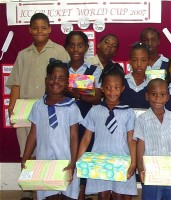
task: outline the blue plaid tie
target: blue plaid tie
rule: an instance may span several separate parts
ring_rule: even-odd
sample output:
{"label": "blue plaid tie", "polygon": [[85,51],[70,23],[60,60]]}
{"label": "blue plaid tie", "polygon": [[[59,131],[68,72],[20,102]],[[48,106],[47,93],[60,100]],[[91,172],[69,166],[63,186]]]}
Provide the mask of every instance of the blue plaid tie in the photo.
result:
{"label": "blue plaid tie", "polygon": [[111,134],[113,134],[118,125],[117,126],[117,122],[114,114],[114,110],[110,110],[112,111],[109,111],[109,117],[107,119],[105,124],[108,129],[109,130]]}
{"label": "blue plaid tie", "polygon": [[55,106],[53,105],[48,105],[48,109],[49,121],[49,125],[54,129],[57,127],[58,123],[56,114],[55,110]]}

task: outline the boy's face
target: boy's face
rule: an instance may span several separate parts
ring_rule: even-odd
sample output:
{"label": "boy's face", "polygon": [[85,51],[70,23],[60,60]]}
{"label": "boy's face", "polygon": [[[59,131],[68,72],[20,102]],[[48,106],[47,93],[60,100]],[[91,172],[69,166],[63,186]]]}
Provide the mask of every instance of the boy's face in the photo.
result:
{"label": "boy's face", "polygon": [[41,19],[36,19],[38,20],[35,20],[29,28],[29,31],[32,36],[35,46],[37,44],[46,44],[47,40],[48,42],[49,36],[50,31],[51,33],[51,28],[46,21]]}
{"label": "boy's face", "polygon": [[111,36],[107,36],[109,37],[104,38],[104,40],[100,42],[97,46],[98,50],[98,54],[99,54],[103,57],[108,59],[112,59],[115,55],[117,51],[118,47],[118,42],[117,38]]}
{"label": "boy's face", "polygon": [[143,49],[135,49],[132,53],[130,61],[129,60],[131,67],[132,65],[133,74],[134,74],[141,75],[139,74],[145,75],[145,72],[149,62],[149,56],[147,52]]}
{"label": "boy's face", "polygon": [[46,88],[47,93],[48,93],[52,95],[56,95],[63,94],[65,90],[68,86],[68,78],[64,69],[58,67],[57,66],[49,76],[48,74],[45,80]]}
{"label": "boy's face", "polygon": [[107,75],[105,78],[101,88],[104,93],[104,94],[106,101],[107,104],[116,105],[118,105],[120,101],[119,100],[121,94],[124,89],[124,87],[122,81],[120,77],[115,75]]}
{"label": "boy's face", "polygon": [[74,61],[84,61],[84,58],[86,51],[87,53],[88,47],[85,43],[83,39],[78,35],[73,35],[70,40],[68,46],[66,48],[67,51],[70,56],[71,60]]}
{"label": "boy's face", "polygon": [[166,103],[169,99],[168,88],[167,89],[167,84],[160,82],[156,82],[154,83],[150,86],[149,90],[146,94],[146,98],[149,102],[151,107],[153,108],[151,109],[163,109]]}
{"label": "boy's face", "polygon": [[158,49],[158,47],[160,44],[160,40],[158,38],[157,34],[153,31],[149,31],[143,36],[142,41],[142,43],[146,44],[149,49],[151,55],[152,54],[157,53]]}

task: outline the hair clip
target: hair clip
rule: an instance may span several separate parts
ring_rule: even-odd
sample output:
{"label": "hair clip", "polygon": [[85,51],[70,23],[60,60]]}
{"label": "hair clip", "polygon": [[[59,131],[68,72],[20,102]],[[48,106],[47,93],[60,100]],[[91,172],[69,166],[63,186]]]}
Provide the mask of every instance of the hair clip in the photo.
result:
{"label": "hair clip", "polygon": [[54,58],[50,58],[49,60],[49,64],[58,64],[63,62],[61,60],[57,60]]}

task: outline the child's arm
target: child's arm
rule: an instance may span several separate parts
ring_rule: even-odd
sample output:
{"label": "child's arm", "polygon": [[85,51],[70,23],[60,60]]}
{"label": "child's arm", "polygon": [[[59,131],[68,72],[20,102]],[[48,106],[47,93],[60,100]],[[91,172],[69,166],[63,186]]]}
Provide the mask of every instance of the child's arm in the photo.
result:
{"label": "child's arm", "polygon": [[79,146],[78,154],[77,157],[77,161],[79,159],[86,150],[90,143],[92,138],[92,134],[93,132],[87,129],[86,129],[84,133],[83,137]]}
{"label": "child's arm", "polygon": [[69,170],[69,174],[70,178],[69,178],[68,182],[71,182],[73,178],[74,168],[75,170],[75,165],[77,157],[78,147],[78,135],[79,127],[78,123],[76,124],[75,124],[71,126],[70,127],[70,147],[71,157],[71,161],[67,167],[63,169],[65,170]]}
{"label": "child's arm", "polygon": [[83,95],[79,93],[79,89],[73,88],[72,89],[70,88],[69,87],[67,92],[73,96],[74,98],[84,101],[93,105],[96,105],[100,103],[102,95],[101,90],[102,89],[96,88],[95,89],[95,96],[89,95]]}
{"label": "child's arm", "polygon": [[10,102],[8,108],[9,117],[11,117],[11,115],[13,112],[13,111],[16,101],[20,96],[20,86],[16,85],[13,85],[11,89],[10,100]]}
{"label": "child's arm", "polygon": [[143,161],[143,157],[145,148],[145,144],[143,140],[139,139],[137,139],[137,166],[139,175],[142,182],[144,182],[144,172]]}
{"label": "child's arm", "polygon": [[133,138],[133,130],[130,131],[128,131],[128,138],[127,136],[129,150],[131,158],[131,164],[128,170],[127,177],[129,180],[134,173],[136,168],[136,142]]}
{"label": "child's arm", "polygon": [[36,125],[33,123],[32,123],[30,132],[28,136],[26,144],[24,153],[21,163],[21,168],[25,168],[25,164],[26,160],[29,160],[30,159],[33,152],[36,146]]}

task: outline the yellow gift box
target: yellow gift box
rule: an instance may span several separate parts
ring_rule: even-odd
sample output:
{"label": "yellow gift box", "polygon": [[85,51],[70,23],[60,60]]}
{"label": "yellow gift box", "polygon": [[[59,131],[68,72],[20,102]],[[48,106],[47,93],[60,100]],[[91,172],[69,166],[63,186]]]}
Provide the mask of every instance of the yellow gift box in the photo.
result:
{"label": "yellow gift box", "polygon": [[76,162],[77,172],[77,177],[85,178],[98,179],[116,181],[121,181],[126,182],[127,178],[127,171],[130,165],[131,161],[130,156],[119,156],[103,153],[99,153],[87,152],[82,155],[82,157]]}
{"label": "yellow gift box", "polygon": [[68,171],[63,171],[64,168],[69,164],[69,160],[27,160],[26,164],[26,168],[23,169],[19,178],[18,183],[24,191],[25,190],[55,190],[66,191],[68,185],[69,175]]}
{"label": "yellow gift box", "polygon": [[79,92],[83,95],[93,95],[94,97],[95,93],[95,79],[93,75],[89,75],[77,74],[70,74],[69,77],[69,88],[75,88],[79,89]]}
{"label": "yellow gift box", "polygon": [[166,76],[166,70],[162,69],[158,69],[160,70],[146,70],[145,74],[146,74],[147,77],[151,80],[156,78],[160,78],[164,80],[165,80]]}
{"label": "yellow gift box", "polygon": [[171,156],[144,156],[143,158],[145,173],[145,177],[144,184],[147,185],[156,185],[167,186],[171,186]]}
{"label": "yellow gift box", "polygon": [[14,123],[13,127],[17,128],[18,127],[29,127],[31,126],[31,122],[28,119],[28,117],[30,113],[34,103],[38,100],[36,99],[17,99],[17,100],[14,107],[13,111],[13,115],[12,113],[10,120],[13,125]]}

